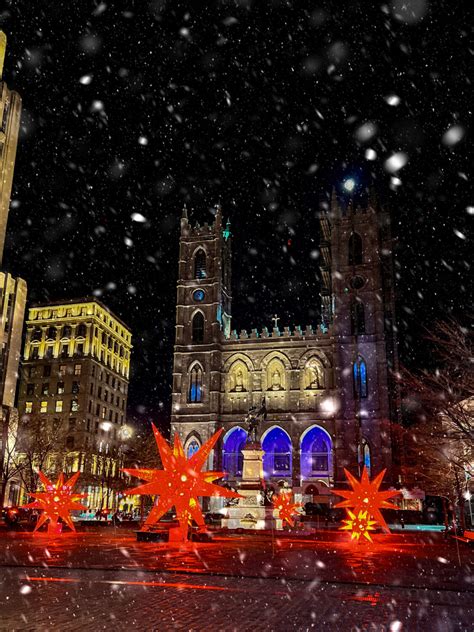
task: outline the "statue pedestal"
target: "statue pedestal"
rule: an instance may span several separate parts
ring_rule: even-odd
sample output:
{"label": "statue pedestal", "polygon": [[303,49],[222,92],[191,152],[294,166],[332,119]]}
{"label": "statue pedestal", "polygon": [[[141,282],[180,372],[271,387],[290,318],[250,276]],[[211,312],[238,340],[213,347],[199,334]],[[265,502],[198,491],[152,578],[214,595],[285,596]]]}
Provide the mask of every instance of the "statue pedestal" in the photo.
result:
{"label": "statue pedestal", "polygon": [[242,480],[238,492],[242,495],[237,504],[226,508],[227,516],[222,519],[222,527],[230,529],[282,529],[282,521],[276,517],[278,513],[272,506],[266,507],[261,504],[263,500],[260,491],[263,478],[263,453],[260,443],[247,443],[242,450],[243,460]]}

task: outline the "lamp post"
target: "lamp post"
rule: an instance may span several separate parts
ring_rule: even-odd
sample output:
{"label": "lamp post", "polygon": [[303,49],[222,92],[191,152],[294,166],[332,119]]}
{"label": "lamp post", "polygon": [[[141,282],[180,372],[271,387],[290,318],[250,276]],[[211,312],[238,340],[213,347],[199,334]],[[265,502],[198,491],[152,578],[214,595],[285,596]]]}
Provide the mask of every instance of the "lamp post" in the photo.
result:
{"label": "lamp post", "polygon": [[468,501],[469,507],[470,521],[470,525],[472,529],[473,523],[473,519],[472,506],[471,501],[472,495],[468,489],[464,494],[464,498]]}

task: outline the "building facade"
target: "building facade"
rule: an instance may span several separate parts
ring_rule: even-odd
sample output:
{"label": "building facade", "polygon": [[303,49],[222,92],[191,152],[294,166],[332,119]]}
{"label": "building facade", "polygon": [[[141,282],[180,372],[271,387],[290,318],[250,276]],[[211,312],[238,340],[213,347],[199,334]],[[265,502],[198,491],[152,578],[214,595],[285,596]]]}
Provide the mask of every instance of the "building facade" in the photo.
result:
{"label": "building facade", "polygon": [[[68,473],[81,471],[80,486],[89,495],[85,502],[90,508],[110,507],[114,497],[114,490],[119,478],[119,470],[122,465],[124,446],[128,438],[129,429],[126,424],[126,412],[130,365],[131,333],[127,326],[96,298],[33,306],[29,309],[18,403],[21,429],[26,438],[49,437],[48,450],[42,445],[38,445],[37,454],[47,472],[55,474],[61,471]],[[36,446],[30,444],[29,448],[33,454]]]}
{"label": "building facade", "polygon": [[172,429],[180,434],[188,454],[192,453],[218,429],[223,429],[220,442],[209,464],[211,469],[224,470],[230,482],[238,482],[242,469],[242,449],[247,437],[244,420],[250,407],[260,407],[265,400],[268,418],[260,425],[258,437],[264,451],[264,472],[269,486],[287,481],[296,493],[325,502],[333,485],[340,485],[345,478],[343,467],[355,472],[365,463],[373,473],[392,466],[391,423],[398,418],[398,400],[391,376],[397,369],[392,272],[392,250],[388,214],[382,210],[372,195],[364,209],[342,206],[333,194],[329,211],[321,217],[321,321],[319,325],[279,329],[276,319],[272,330],[233,331],[231,325],[231,239],[229,226],[223,227],[221,209],[217,209],[214,225],[191,226],[185,210],[181,222],[180,252],[173,379]]}
{"label": "building facade", "polygon": [[[25,281],[14,277],[2,268],[0,272],[0,396],[1,400],[0,419],[0,507],[10,502],[11,472],[11,449],[16,440],[11,434],[16,427],[16,418],[15,401],[27,289]],[[6,49],[6,35],[0,30],[0,268],[3,263],[3,255],[18,138],[21,110],[21,98],[19,94],[10,90],[2,79],[4,58]]]}
{"label": "building facade", "polygon": [[0,30],[0,266],[2,261],[7,225],[10,204],[10,200],[17,147],[22,103],[20,95],[16,92],[9,89],[5,81],[2,81],[3,67],[6,48],[6,35]]}

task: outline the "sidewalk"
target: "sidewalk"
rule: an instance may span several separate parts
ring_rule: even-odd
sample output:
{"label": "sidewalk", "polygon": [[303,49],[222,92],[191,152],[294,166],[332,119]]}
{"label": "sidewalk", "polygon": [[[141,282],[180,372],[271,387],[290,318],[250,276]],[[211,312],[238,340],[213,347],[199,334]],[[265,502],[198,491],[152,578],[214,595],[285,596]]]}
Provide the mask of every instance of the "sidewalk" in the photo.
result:
{"label": "sidewalk", "polygon": [[[382,586],[401,586],[472,592],[474,588],[474,553],[470,547],[451,541],[445,541],[440,533],[400,533],[388,535],[376,534],[373,543],[352,543],[346,533],[332,531],[320,532],[308,537],[295,537],[291,535],[239,534],[217,534],[211,543],[164,544],[160,543],[137,543],[134,532],[110,528],[97,528],[97,530],[79,533],[65,533],[57,538],[27,533],[0,534],[0,567],[49,568],[126,569],[148,572],[159,571],[242,577],[278,578],[328,582],[364,583]],[[461,557],[459,565],[458,550]]]}

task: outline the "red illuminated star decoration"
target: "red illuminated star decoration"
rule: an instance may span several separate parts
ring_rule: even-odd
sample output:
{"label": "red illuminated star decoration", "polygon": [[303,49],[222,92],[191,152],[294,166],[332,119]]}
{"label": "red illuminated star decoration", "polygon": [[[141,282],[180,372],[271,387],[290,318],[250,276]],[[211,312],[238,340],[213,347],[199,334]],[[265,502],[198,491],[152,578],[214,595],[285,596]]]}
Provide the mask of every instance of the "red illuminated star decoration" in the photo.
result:
{"label": "red illuminated star decoration", "polygon": [[372,543],[372,540],[369,531],[374,531],[376,522],[372,520],[368,517],[367,512],[359,511],[357,517],[350,509],[346,509],[349,519],[342,520],[345,524],[340,530],[351,530],[351,540],[354,539],[358,541],[362,535]]}
{"label": "red illuminated star decoration", "polygon": [[56,483],[51,482],[40,470],[39,477],[46,491],[31,493],[29,494],[36,499],[23,507],[28,508],[44,509],[40,515],[34,530],[36,532],[43,524],[49,520],[48,527],[48,534],[54,534],[58,533],[58,523],[59,517],[72,531],[76,531],[69,512],[73,510],[78,510],[87,509],[87,507],[79,503],[79,499],[86,497],[88,494],[82,494],[74,493],[73,489],[81,472],[76,472],[69,480],[65,481],[63,472],[60,474]]}
{"label": "red illuminated star decoration", "polygon": [[336,507],[353,508],[354,514],[358,515],[361,512],[367,512],[368,517],[379,523],[383,530],[390,533],[387,525],[380,511],[381,508],[399,509],[394,505],[386,501],[401,492],[396,491],[378,491],[386,471],[385,469],[381,472],[370,482],[366,467],[364,466],[360,482],[348,470],[343,469],[352,487],[352,491],[344,490],[331,490],[333,494],[341,496],[346,499],[336,505]]}
{"label": "red illuminated star decoration", "polygon": [[139,494],[158,495],[159,499],[151,511],[142,529],[146,529],[151,525],[157,523],[164,514],[174,506],[176,511],[176,516],[180,524],[181,539],[187,540],[188,526],[193,519],[200,528],[204,528],[205,524],[198,497],[205,496],[232,498],[240,498],[239,494],[213,483],[213,481],[226,476],[224,472],[212,471],[202,472],[201,470],[218,439],[223,429],[215,433],[200,449],[187,459],[179,436],[175,433],[173,448],[169,445],[154,425],[152,424],[154,434],[163,467],[163,470],[153,469],[126,469],[122,471],[148,482],[126,492],[129,495]]}
{"label": "red illuminated star decoration", "polygon": [[293,517],[299,513],[298,509],[302,507],[301,503],[293,503],[292,501],[291,494],[281,493],[273,496],[272,501],[274,508],[279,511],[279,518],[286,521],[290,526],[294,527],[294,522]]}

